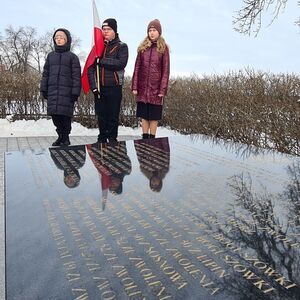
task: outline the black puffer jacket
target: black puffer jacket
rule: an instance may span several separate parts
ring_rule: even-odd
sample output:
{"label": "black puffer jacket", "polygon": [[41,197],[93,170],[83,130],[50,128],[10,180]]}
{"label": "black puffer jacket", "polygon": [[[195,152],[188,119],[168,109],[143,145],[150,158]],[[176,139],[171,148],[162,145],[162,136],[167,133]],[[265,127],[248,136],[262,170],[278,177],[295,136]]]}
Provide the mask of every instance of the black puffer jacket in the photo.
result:
{"label": "black puffer jacket", "polygon": [[[115,39],[109,42],[105,42],[105,46],[102,59],[100,61],[100,82],[102,86],[114,86],[123,85],[124,81],[124,74],[128,59],[128,47],[126,43],[121,42],[117,34]],[[96,87],[95,74],[96,60],[95,64],[90,66],[88,70],[88,78],[91,90],[94,90]]]}
{"label": "black puffer jacket", "polygon": [[[50,52],[47,57],[44,67],[40,89],[43,95],[47,96],[47,115],[61,115],[72,116],[74,109],[74,103],[80,95],[81,87],[81,69],[78,57],[70,51],[71,43],[71,36],[68,30],[60,28],[56,30],[53,36],[53,39],[55,47],[55,51]],[[63,46],[56,45],[54,38],[56,31],[63,31],[67,36],[67,43]]]}

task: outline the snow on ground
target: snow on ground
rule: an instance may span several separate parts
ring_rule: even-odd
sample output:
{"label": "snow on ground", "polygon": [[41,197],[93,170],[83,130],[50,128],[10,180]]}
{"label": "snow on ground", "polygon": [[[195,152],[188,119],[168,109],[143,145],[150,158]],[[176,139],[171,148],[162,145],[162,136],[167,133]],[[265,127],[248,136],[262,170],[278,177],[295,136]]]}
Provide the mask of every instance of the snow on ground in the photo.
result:
{"label": "snow on ground", "polygon": [[[0,137],[19,137],[42,136],[57,136],[52,120],[43,119],[36,120],[19,120],[12,122],[8,119],[0,119]],[[99,132],[97,128],[95,129],[91,129],[87,128],[76,122],[72,122],[72,127],[71,136],[97,136]],[[142,132],[141,128],[136,128],[134,129],[130,127],[119,126],[119,136],[125,135],[136,136],[140,136]],[[172,136],[180,133],[176,133],[176,132],[163,127],[159,127],[157,131],[157,136]]]}

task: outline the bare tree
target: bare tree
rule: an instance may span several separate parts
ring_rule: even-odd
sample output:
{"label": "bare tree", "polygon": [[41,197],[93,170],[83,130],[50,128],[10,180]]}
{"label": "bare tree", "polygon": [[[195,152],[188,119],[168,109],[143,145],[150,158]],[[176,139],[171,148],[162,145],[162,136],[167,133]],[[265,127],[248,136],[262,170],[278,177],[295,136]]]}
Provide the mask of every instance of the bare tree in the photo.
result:
{"label": "bare tree", "polygon": [[51,50],[52,52],[51,41],[51,36],[50,37],[48,33],[45,34],[34,41],[32,50],[31,57],[34,62],[39,73],[43,72],[42,71],[42,67],[47,55]]}
{"label": "bare tree", "polygon": [[[4,65],[6,69],[14,71],[15,70],[26,72],[30,69],[36,70],[41,73],[43,64],[46,58],[48,53],[54,50],[53,35],[54,29],[45,33],[44,35],[38,36],[35,28],[31,27],[20,27],[16,30],[11,26],[5,29],[5,37],[0,36],[0,64]],[[71,50],[74,51],[74,49],[79,48],[81,42],[79,38],[73,35],[72,40]]]}
{"label": "bare tree", "polygon": [[0,50],[2,61],[8,69],[13,70],[21,70],[26,72],[31,65],[30,62],[30,56],[34,42],[36,38],[36,30],[32,27],[21,27],[15,31],[10,25],[5,31],[6,37],[1,39],[0,44]]}
{"label": "bare tree", "polygon": [[[34,46],[32,56],[37,65],[38,70],[41,74],[43,62],[44,63],[49,52],[54,51],[53,33],[55,32],[55,29],[46,32],[43,36],[39,37]],[[81,39],[78,37],[74,35],[72,35],[72,38],[71,51],[75,52],[74,51],[78,48],[79,48],[81,43]]]}
{"label": "bare tree", "polygon": [[263,12],[267,11],[272,8],[270,25],[278,16],[284,9],[288,0],[243,0],[243,7],[238,11],[234,17],[234,29],[240,33],[249,35],[253,32],[257,36],[262,24],[262,16]]}

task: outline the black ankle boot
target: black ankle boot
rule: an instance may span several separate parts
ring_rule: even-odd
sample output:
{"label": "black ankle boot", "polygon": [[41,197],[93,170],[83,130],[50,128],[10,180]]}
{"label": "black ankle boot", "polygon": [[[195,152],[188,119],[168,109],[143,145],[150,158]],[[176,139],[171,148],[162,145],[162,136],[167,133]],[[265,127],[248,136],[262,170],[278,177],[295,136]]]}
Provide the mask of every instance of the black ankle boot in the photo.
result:
{"label": "black ankle boot", "polygon": [[63,137],[59,136],[56,141],[52,143],[52,146],[59,146],[61,144],[62,138]]}
{"label": "black ankle boot", "polygon": [[65,138],[61,141],[60,146],[69,146],[71,144],[69,138],[70,137],[67,137]]}
{"label": "black ankle boot", "polygon": [[149,137],[150,139],[155,138],[155,135],[151,134],[149,134]]}
{"label": "black ankle boot", "polygon": [[142,136],[143,139],[148,139],[149,138],[149,134],[147,133],[143,133]]}

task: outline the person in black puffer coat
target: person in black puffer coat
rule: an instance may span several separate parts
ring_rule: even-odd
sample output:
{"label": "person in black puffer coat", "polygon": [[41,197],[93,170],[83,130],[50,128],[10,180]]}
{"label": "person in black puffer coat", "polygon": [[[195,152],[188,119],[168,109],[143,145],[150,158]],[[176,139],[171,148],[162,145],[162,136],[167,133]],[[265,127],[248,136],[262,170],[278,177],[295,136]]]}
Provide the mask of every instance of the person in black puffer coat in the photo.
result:
{"label": "person in black puffer coat", "polygon": [[44,98],[47,99],[47,114],[51,116],[57,132],[58,134],[58,139],[51,146],[66,146],[70,145],[69,136],[71,129],[71,121],[73,114],[75,101],[77,101],[81,91],[81,69],[78,57],[73,53],[70,50],[72,39],[69,31],[60,27],[54,33],[53,38],[55,50],[49,53],[46,60],[43,71],[40,90]]}

